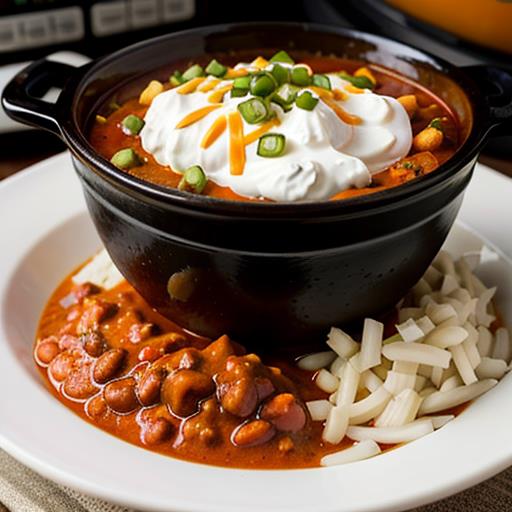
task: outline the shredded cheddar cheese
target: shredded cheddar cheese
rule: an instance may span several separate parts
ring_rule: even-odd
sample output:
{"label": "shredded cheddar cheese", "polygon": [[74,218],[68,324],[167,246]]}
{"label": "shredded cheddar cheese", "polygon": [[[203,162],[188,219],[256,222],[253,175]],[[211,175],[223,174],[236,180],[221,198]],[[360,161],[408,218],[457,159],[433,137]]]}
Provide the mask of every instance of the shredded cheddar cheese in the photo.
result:
{"label": "shredded cheddar cheese", "polygon": [[209,95],[208,100],[211,103],[218,103],[222,101],[225,94],[232,89],[233,85],[231,84],[214,91]]}
{"label": "shredded cheddar cheese", "polygon": [[263,69],[270,64],[269,63],[267,60],[260,56],[258,56],[251,64],[251,66],[257,67],[259,69]]}
{"label": "shredded cheddar cheese", "polygon": [[308,86],[308,90],[309,89],[314,92],[317,96],[323,99],[326,98],[332,98],[333,96],[333,92],[328,90],[321,87],[313,86]]}
{"label": "shredded cheddar cheese", "polygon": [[277,126],[280,124],[280,120],[276,117],[271,120],[261,125],[260,127],[249,133],[244,137],[244,145],[248,145],[254,142],[271,129],[275,126]]}
{"label": "shredded cheddar cheese", "polygon": [[358,88],[351,84],[347,84],[346,86],[345,84],[345,90],[353,94],[362,94],[364,93],[364,89]]}
{"label": "shredded cheddar cheese", "polygon": [[249,72],[248,70],[244,68],[237,69],[229,68],[225,76],[228,79],[241,77],[246,76],[250,73]]}
{"label": "shredded cheddar cheese", "polygon": [[375,77],[369,68],[365,67],[361,67],[355,71],[354,76],[358,77],[363,76],[367,78],[375,85],[377,81]]}
{"label": "shredded cheddar cheese", "polygon": [[347,94],[343,91],[337,88],[336,87],[333,91],[333,93],[334,99],[335,99],[339,101],[343,101],[347,99],[348,98]]}
{"label": "shredded cheddar cheese", "polygon": [[206,77],[196,77],[182,85],[176,89],[176,92],[180,94],[188,94],[194,92],[201,83],[206,80]]}
{"label": "shredded cheddar cheese", "polygon": [[177,129],[183,128],[188,126],[198,121],[204,117],[217,108],[221,107],[221,104],[215,104],[203,107],[186,115],[176,126]]}
{"label": "shredded cheddar cheese", "polygon": [[333,100],[328,98],[322,99],[336,114],[341,120],[349,124],[356,125],[361,123],[361,118],[355,115],[351,114],[346,111]]}
{"label": "shredded cheddar cheese", "polygon": [[246,160],[242,118],[238,111],[233,111],[228,114],[229,138],[229,151],[230,173],[233,175],[242,175],[245,165]]}
{"label": "shredded cheddar cheese", "polygon": [[212,145],[222,134],[225,130],[227,125],[227,120],[225,115],[221,115],[215,120],[205,134],[200,144],[200,148],[206,149]]}
{"label": "shredded cheddar cheese", "polygon": [[208,92],[215,88],[221,81],[222,80],[216,79],[209,79],[211,80],[207,81],[200,86],[197,90],[200,92]]}
{"label": "shredded cheddar cheese", "polygon": [[150,105],[155,97],[162,92],[163,92],[164,88],[162,83],[156,80],[152,80],[142,92],[139,97],[139,103],[142,105]]}

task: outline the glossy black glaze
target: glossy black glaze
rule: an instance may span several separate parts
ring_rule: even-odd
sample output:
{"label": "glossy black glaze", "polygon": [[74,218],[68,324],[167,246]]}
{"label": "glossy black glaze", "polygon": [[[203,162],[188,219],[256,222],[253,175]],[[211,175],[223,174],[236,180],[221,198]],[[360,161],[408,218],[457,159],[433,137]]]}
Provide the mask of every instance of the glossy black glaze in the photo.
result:
{"label": "glossy black glaze", "polygon": [[[508,74],[501,77],[473,68],[464,72],[428,55],[386,39],[347,30],[297,24],[248,24],[198,29],[141,43],[76,71],[40,61],[20,74],[4,92],[3,105],[12,117],[56,132],[67,142],[84,189],[89,210],[100,235],[118,268],[147,300],[167,316],[193,331],[213,337],[226,333],[247,344],[280,347],[316,340],[332,325],[339,325],[390,309],[420,277],[443,242],[457,214],[481,144],[492,126],[510,124],[512,97]],[[462,87],[458,100],[474,119],[473,128],[461,150],[439,170],[396,189],[344,201],[295,204],[242,203],[195,196],[137,180],[116,169],[92,150],[84,135],[90,115],[103,97],[118,85],[178,59],[229,49],[288,48],[291,41],[298,48],[372,60],[397,69],[441,92],[448,76]],[[43,88],[58,81],[65,88],[56,105],[44,105],[30,97],[30,88]],[[502,86],[496,97],[482,92],[482,80]],[[168,280],[174,275],[171,288],[174,298],[168,294]]]}

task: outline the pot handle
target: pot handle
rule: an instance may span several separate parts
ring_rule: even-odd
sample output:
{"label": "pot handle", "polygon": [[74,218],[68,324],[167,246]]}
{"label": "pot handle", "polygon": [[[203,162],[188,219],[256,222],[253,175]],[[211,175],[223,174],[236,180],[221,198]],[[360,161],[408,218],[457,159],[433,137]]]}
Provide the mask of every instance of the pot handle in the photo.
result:
{"label": "pot handle", "polygon": [[64,63],[43,58],[34,62],[19,72],[7,85],[2,94],[2,105],[7,115],[16,121],[38,128],[47,130],[61,137],[57,104],[41,99],[53,86],[62,89],[69,78],[76,72],[77,68]]}
{"label": "pot handle", "polygon": [[512,135],[512,74],[507,70],[493,66],[481,65],[462,67],[465,73],[469,75],[479,88],[479,93],[484,96],[488,107],[489,128],[493,128],[491,135]]}

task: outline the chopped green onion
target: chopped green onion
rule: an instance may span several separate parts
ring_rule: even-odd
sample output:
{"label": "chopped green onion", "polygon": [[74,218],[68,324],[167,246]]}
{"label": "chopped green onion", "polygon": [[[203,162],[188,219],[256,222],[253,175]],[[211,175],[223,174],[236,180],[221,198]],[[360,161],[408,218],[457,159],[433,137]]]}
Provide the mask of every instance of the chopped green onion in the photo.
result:
{"label": "chopped green onion", "polygon": [[141,160],[135,151],[131,148],[126,148],[116,152],[112,157],[110,161],[117,167],[124,170],[132,168],[137,166],[141,164]]}
{"label": "chopped green onion", "polygon": [[183,191],[187,191],[199,194],[203,191],[206,186],[208,180],[202,168],[198,165],[194,165],[185,170],[181,179],[178,185],[178,189]]}
{"label": "chopped green onion", "polygon": [[278,104],[284,108],[291,106],[296,97],[296,96],[300,89],[296,86],[291,84],[282,84],[272,97],[272,101]]}
{"label": "chopped green onion", "polygon": [[411,162],[407,161],[402,164],[403,168],[408,169],[413,169],[414,166]]}
{"label": "chopped green onion", "polygon": [[296,106],[305,110],[312,111],[316,106],[319,100],[319,99],[313,96],[311,92],[307,90],[303,92],[296,98],[295,102]]}
{"label": "chopped green onion", "polygon": [[247,95],[249,91],[248,89],[236,88],[232,88],[230,94],[232,98],[239,97],[243,97]]}
{"label": "chopped green onion", "polygon": [[288,69],[287,68],[276,63],[275,65],[274,63],[270,72],[278,84],[279,85],[281,85],[287,82],[289,82],[290,78],[290,74]]}
{"label": "chopped green onion", "polygon": [[181,72],[177,70],[173,73],[169,79],[170,83],[175,87],[180,85],[184,83],[185,81]]}
{"label": "chopped green onion", "polygon": [[314,86],[320,87],[329,90],[331,90],[331,83],[329,77],[325,75],[319,74],[314,74],[312,78],[312,82]]}
{"label": "chopped green onion", "polygon": [[375,84],[366,76],[352,76],[345,72],[342,72],[338,74],[341,78],[349,82],[354,86],[358,88],[365,89],[373,89]]}
{"label": "chopped green onion", "polygon": [[261,122],[267,119],[269,115],[270,111],[268,106],[265,101],[260,98],[252,98],[239,104],[237,108],[245,121],[250,124],[256,124]]}
{"label": "chopped green onion", "polygon": [[121,123],[122,127],[124,133],[131,135],[137,135],[141,131],[145,124],[144,120],[137,116],[132,114],[130,114],[123,119]]}
{"label": "chopped green onion", "polygon": [[250,76],[244,76],[242,77],[238,77],[233,80],[233,87],[236,88],[244,89],[248,89],[250,88],[251,78]]}
{"label": "chopped green onion", "polygon": [[258,96],[263,97],[268,95],[274,91],[277,85],[276,81],[273,76],[269,73],[261,73],[263,74],[254,75],[251,80],[250,85],[250,91],[254,96]]}
{"label": "chopped green onion", "polygon": [[187,69],[183,74],[182,77],[185,81],[189,81],[195,78],[199,77],[204,76],[204,72],[203,68],[199,65],[195,64]]}
{"label": "chopped green onion", "polygon": [[219,78],[223,77],[226,73],[227,71],[227,67],[223,65],[215,59],[212,59],[208,65],[205,70],[207,74],[209,74]]}
{"label": "chopped green onion", "polygon": [[294,60],[293,60],[287,52],[283,50],[279,51],[270,58],[269,62],[272,63],[279,62],[291,64],[295,64]]}
{"label": "chopped green onion", "polygon": [[280,156],[285,150],[286,140],[284,134],[271,133],[260,136],[257,149],[257,154],[262,157],[272,158]]}
{"label": "chopped green onion", "polygon": [[432,120],[428,126],[436,129],[442,132],[445,130],[443,128],[442,119],[438,117],[433,119]]}
{"label": "chopped green onion", "polygon": [[297,66],[291,69],[291,82],[296,85],[301,86],[307,86],[311,84],[311,77],[308,72],[307,68],[303,66]]}

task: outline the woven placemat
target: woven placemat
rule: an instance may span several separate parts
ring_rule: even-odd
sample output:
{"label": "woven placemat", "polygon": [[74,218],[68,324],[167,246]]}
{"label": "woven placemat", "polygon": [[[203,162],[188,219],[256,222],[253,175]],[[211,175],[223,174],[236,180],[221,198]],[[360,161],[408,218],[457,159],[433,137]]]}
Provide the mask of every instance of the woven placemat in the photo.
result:
{"label": "woven placemat", "polygon": [[[5,452],[0,450],[0,512],[136,512],[129,509],[108,503],[102,500],[84,495],[67,487],[58,485],[40,476],[11,457]],[[509,468],[491,479],[454,496],[427,506],[418,508],[411,512],[499,512],[512,511],[512,468]]]}

